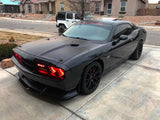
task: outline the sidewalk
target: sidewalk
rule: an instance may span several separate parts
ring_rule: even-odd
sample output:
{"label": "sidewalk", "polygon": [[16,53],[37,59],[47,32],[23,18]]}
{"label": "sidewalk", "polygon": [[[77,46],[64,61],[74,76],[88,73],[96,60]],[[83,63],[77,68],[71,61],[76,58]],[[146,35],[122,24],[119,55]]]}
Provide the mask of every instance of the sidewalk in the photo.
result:
{"label": "sidewalk", "polygon": [[12,119],[21,120],[26,120],[30,119],[39,120],[52,120],[50,119],[59,120],[80,120],[84,119],[91,120],[127,120],[131,119],[142,120],[156,120],[160,119],[160,84],[160,51],[160,47],[156,46],[145,45],[143,53],[139,61],[133,61],[129,60],[115,69],[108,73],[103,76],[101,80],[100,84],[97,90],[93,94],[89,95],[80,95],[72,99],[65,101],[58,101],[50,99],[37,95],[32,92],[26,91],[21,85],[15,76],[18,71],[15,67],[4,70],[0,69],[0,107],[0,116],[1,120],[14,120]]}

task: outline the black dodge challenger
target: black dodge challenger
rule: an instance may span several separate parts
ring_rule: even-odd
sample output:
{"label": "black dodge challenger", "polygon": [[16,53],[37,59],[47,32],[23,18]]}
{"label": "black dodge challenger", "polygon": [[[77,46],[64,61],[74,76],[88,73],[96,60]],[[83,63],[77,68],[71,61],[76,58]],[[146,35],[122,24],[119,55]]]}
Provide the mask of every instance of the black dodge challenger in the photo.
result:
{"label": "black dodge challenger", "polygon": [[136,60],[140,58],[145,40],[146,40],[146,31],[142,28],[138,27],[131,23],[127,21],[119,20],[91,20],[87,21],[82,21],[75,24],[65,31],[62,36],[47,38],[26,43],[17,47],[13,49],[13,55],[12,60],[19,70],[18,77],[19,75],[19,80],[23,85],[27,89],[35,91],[43,95],[47,95],[65,99],[71,98],[75,96],[79,93],[84,94],[89,94],[96,90],[99,84],[102,73],[103,73],[112,69],[121,63],[128,59]]}

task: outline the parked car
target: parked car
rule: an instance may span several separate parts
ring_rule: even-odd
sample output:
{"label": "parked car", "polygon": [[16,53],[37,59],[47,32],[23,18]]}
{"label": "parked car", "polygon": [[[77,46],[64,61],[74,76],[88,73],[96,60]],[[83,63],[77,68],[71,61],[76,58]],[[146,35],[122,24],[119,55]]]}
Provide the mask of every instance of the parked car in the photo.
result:
{"label": "parked car", "polygon": [[63,33],[63,36],[61,36],[34,41],[26,43],[17,47],[13,49],[14,56],[12,58],[13,63],[16,65],[19,70],[19,79],[22,84],[28,89],[34,90],[41,94],[45,94],[65,99],[71,98],[79,94],[89,94],[95,91],[99,84],[101,77],[103,73],[109,71],[128,59],[138,60],[140,58],[145,40],[146,40],[146,31],[142,28],[136,26],[130,22],[126,21],[118,20],[109,21],[101,20],[84,20],[77,23],[73,25]]}
{"label": "parked car", "polygon": [[58,12],[58,14],[56,16],[56,25],[58,28],[58,32],[61,34],[62,33],[73,24],[76,22],[80,21],[81,19],[79,15],[78,16],[77,12],[73,12],[69,11],[71,12],[63,11],[62,12]]}
{"label": "parked car", "polygon": [[[56,25],[58,28],[58,32],[61,34],[72,25],[75,23],[81,21],[79,20],[83,20],[82,19],[81,13],[79,13],[71,11],[61,11],[63,12],[58,12],[58,14],[56,16]],[[85,17],[84,20],[89,20],[93,18],[93,15],[90,13],[85,13]]]}

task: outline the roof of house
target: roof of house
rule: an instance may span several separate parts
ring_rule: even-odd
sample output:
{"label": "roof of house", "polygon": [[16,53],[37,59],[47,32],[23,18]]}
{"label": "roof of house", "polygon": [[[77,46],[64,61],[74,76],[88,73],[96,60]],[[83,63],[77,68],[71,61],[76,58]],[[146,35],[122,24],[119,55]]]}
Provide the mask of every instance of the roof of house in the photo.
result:
{"label": "roof of house", "polygon": [[21,3],[24,4],[27,2],[34,3],[32,4],[37,4],[38,2],[38,0],[31,0],[27,1],[25,0],[21,0]]}
{"label": "roof of house", "polygon": [[39,2],[50,2],[48,1],[52,2],[55,2],[55,0],[36,0]]}
{"label": "roof of house", "polygon": [[0,0],[0,3],[6,5],[19,5],[20,1],[16,0]]}

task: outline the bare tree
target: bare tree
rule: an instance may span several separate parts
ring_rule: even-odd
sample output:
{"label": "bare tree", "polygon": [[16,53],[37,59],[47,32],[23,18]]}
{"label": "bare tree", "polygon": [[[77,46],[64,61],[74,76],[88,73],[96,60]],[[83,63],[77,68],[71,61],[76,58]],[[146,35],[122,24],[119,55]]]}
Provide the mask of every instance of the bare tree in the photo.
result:
{"label": "bare tree", "polygon": [[87,12],[93,13],[92,12],[94,11],[95,7],[95,2],[92,0],[68,0],[70,8],[72,9],[70,10],[77,11],[81,16],[83,20],[85,16],[86,11]]}

